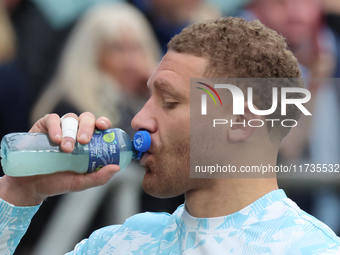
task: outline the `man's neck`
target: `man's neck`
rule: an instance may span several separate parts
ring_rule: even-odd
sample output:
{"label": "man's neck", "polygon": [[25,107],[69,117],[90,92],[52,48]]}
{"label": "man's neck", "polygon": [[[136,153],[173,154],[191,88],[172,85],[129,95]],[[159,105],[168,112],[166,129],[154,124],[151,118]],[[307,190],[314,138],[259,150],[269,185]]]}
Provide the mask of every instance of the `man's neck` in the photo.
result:
{"label": "man's neck", "polygon": [[233,178],[229,179],[217,179],[214,185],[206,189],[194,190],[190,190],[185,194],[186,206],[188,213],[194,217],[201,218],[218,217],[232,214],[244,208],[266,194],[274,190],[278,189],[277,181],[276,178],[243,178],[245,179],[237,178]]}

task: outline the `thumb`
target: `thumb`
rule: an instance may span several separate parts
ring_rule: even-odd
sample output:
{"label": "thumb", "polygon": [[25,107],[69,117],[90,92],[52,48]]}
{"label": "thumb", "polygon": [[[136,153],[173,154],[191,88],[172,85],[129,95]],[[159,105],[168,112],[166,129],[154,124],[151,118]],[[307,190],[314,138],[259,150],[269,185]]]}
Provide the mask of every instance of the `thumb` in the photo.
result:
{"label": "thumb", "polygon": [[120,171],[120,169],[119,165],[107,165],[99,170],[99,171],[91,173],[79,175],[75,175],[71,185],[70,192],[82,191],[83,190],[94,187],[104,185],[118,172]]}

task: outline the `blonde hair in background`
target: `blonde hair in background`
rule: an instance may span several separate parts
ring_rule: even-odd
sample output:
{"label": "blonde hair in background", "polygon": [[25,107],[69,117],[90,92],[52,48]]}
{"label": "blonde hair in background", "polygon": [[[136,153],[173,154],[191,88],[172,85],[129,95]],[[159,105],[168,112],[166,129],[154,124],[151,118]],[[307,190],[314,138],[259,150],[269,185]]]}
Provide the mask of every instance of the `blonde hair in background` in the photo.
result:
{"label": "blonde hair in background", "polygon": [[16,51],[16,43],[15,34],[13,28],[3,2],[4,1],[0,1],[0,63],[10,60],[15,57]]}
{"label": "blonde hair in background", "polygon": [[[119,119],[119,115],[118,110],[114,111],[114,106],[110,109],[97,98],[98,92],[103,85],[108,83],[107,78],[103,78],[103,74],[99,66],[99,60],[102,48],[105,43],[109,43],[119,39],[122,35],[121,31],[129,31],[139,42],[147,57],[147,61],[146,65],[150,65],[155,68],[161,57],[160,48],[150,27],[145,17],[134,7],[125,3],[108,3],[95,6],[86,13],[80,20],[72,32],[64,50],[55,76],[44,93],[34,107],[31,116],[32,123],[42,117],[46,114],[52,112],[55,107],[62,99],[75,105],[80,112],[89,111],[94,113],[96,117],[104,115],[110,118],[114,125],[114,121]],[[111,81],[108,87],[114,86],[115,82]],[[119,95],[111,100],[119,99]],[[120,89],[116,89],[118,94]]]}

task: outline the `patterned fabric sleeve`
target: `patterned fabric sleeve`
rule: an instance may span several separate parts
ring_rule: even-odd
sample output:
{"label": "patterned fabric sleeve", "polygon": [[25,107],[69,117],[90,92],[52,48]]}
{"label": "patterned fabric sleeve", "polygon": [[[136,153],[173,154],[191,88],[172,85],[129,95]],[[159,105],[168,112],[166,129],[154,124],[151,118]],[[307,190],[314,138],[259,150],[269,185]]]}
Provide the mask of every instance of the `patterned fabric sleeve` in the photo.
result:
{"label": "patterned fabric sleeve", "polygon": [[32,218],[38,210],[40,206],[22,207],[17,207],[1,199],[0,200],[0,254],[5,255],[9,255],[13,254],[21,239],[26,232]]}
{"label": "patterned fabric sleeve", "polygon": [[85,254],[90,255],[96,255],[100,253],[100,251],[102,251],[105,246],[108,246],[108,242],[113,238],[115,238],[115,236],[116,232],[120,229],[121,225],[111,225],[113,226],[108,226],[97,230],[92,233],[88,239],[85,239],[76,245],[73,251],[66,254],[64,255],[81,255]]}

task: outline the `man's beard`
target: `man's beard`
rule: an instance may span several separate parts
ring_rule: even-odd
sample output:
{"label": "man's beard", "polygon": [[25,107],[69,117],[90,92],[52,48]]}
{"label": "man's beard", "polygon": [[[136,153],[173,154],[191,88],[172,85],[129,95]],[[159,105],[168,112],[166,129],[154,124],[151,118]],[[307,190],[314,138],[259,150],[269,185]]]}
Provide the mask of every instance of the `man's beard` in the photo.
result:
{"label": "man's beard", "polygon": [[182,139],[176,140],[172,139],[171,144],[159,147],[153,150],[152,158],[148,159],[145,165],[145,175],[143,181],[143,187],[146,193],[159,198],[165,198],[174,197],[182,194],[192,187],[192,180],[190,178],[190,144],[189,139]]}

